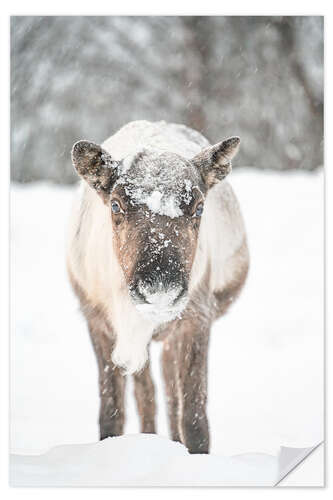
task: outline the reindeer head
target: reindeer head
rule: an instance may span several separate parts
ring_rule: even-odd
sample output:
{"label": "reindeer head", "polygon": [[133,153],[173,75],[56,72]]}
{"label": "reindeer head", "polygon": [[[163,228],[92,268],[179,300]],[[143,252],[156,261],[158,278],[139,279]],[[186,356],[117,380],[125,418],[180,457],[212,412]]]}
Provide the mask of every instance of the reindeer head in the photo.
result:
{"label": "reindeer head", "polygon": [[134,155],[116,162],[108,152],[92,142],[80,141],[73,146],[72,155],[73,164],[78,173],[100,196],[110,212],[110,228],[113,232],[114,249],[124,274],[130,295],[138,310],[148,317],[159,322],[170,321],[179,315],[186,305],[191,271],[196,251],[201,218],[204,211],[205,198],[209,189],[224,178],[231,171],[231,160],[238,150],[239,138],[233,137],[205,149],[190,160],[173,153],[145,149]]}

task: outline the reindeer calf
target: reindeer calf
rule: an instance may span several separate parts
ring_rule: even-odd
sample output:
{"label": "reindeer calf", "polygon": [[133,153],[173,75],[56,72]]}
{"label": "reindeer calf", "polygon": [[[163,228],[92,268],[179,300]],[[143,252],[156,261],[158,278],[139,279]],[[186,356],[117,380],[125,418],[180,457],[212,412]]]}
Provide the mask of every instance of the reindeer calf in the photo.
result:
{"label": "reindeer calf", "polygon": [[213,146],[199,133],[182,125],[138,121],[127,124],[101,146],[87,141],[80,141],[73,145],[72,159],[75,169],[84,182],[73,210],[70,229],[67,260],[69,276],[87,322],[99,369],[100,413],[100,438],[122,435],[124,425],[124,404],[125,374],[133,374],[138,411],[141,419],[141,432],[155,433],[155,413],[154,388],[149,369],[148,348],[152,339],[163,340],[163,369],[172,439],[184,443],[191,453],[209,453],[209,432],[206,412],[207,390],[207,354],[211,323],[224,313],[240,292],[248,272],[248,251],[243,221],[237,201],[231,187],[224,179],[231,169],[231,160],[238,150],[239,138],[232,137]]}

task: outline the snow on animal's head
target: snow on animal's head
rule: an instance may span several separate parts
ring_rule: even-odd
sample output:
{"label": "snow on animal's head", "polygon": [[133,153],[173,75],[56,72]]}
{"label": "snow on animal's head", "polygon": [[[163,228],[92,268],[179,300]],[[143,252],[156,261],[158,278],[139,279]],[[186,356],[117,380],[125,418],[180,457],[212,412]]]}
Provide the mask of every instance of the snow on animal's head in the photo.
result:
{"label": "snow on animal's head", "polygon": [[96,144],[81,140],[73,146],[72,155],[73,164],[78,173],[100,196],[110,212],[110,230],[112,227],[114,249],[124,274],[130,295],[138,310],[143,314],[158,322],[171,320],[178,316],[186,306],[189,280],[196,251],[200,224],[207,192],[213,185],[222,180],[231,171],[231,160],[238,150],[239,138],[233,137],[205,149],[191,159],[186,159],[175,153],[144,149],[135,154],[120,161],[115,161],[109,153]]}

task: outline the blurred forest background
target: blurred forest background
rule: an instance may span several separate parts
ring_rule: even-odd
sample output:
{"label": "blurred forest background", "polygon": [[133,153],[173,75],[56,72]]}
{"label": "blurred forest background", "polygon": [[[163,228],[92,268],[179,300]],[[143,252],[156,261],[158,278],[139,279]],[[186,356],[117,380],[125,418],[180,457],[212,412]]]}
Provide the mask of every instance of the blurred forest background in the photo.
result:
{"label": "blurred forest background", "polygon": [[200,131],[213,143],[228,135],[239,135],[242,140],[241,151],[234,165],[283,170],[288,169],[312,170],[323,164],[323,17],[52,17],[11,17],[11,172],[13,181],[24,182],[46,179],[61,183],[71,183],[77,180],[70,159],[71,144],[80,139],[88,139],[100,143],[127,122],[138,119],[183,123]]}

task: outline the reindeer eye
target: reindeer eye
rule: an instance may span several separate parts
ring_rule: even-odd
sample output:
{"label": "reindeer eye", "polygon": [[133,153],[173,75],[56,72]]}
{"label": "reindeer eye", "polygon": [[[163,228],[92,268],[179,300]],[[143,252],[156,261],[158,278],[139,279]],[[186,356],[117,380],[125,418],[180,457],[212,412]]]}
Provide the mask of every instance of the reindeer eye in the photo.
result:
{"label": "reindeer eye", "polygon": [[202,215],[203,211],[203,203],[199,203],[197,206],[195,213],[196,218],[197,217],[200,217]]}
{"label": "reindeer eye", "polygon": [[117,214],[121,212],[121,208],[119,203],[115,200],[114,199],[111,203],[111,209],[113,213]]}

